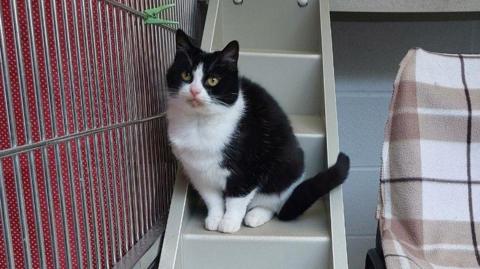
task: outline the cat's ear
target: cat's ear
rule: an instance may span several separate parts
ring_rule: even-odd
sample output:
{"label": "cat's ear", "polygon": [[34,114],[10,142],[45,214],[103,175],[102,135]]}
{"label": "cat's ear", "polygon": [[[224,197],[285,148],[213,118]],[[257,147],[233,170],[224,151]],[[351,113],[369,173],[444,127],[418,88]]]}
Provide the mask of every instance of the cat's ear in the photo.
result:
{"label": "cat's ear", "polygon": [[234,40],[227,44],[225,48],[221,51],[221,57],[222,61],[230,63],[237,63],[239,55],[239,45],[238,41]]}
{"label": "cat's ear", "polygon": [[182,50],[186,52],[191,51],[194,47],[191,42],[190,39],[187,34],[180,29],[179,28],[176,32],[176,50],[178,51]]}

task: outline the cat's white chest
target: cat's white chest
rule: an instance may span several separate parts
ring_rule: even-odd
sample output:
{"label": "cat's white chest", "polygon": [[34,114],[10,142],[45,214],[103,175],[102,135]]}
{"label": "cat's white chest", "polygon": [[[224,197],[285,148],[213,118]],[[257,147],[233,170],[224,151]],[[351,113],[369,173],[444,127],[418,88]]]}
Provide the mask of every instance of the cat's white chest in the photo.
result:
{"label": "cat's white chest", "polygon": [[174,154],[181,162],[185,171],[195,186],[206,185],[224,190],[226,185],[226,180],[231,173],[221,166],[223,159],[223,152],[224,148],[230,141],[234,135],[238,121],[241,116],[241,112],[235,113],[232,111],[223,115],[209,116],[183,114],[177,111],[168,111],[168,134]]}
{"label": "cat's white chest", "polygon": [[223,159],[222,152],[225,144],[229,142],[229,136],[225,133],[220,133],[212,132],[206,125],[202,126],[195,122],[190,123],[178,124],[174,123],[169,125],[169,135],[172,145],[173,151],[176,156],[181,162],[190,179],[195,185],[200,184],[207,184],[219,188],[224,189],[226,184],[226,179],[230,173],[220,165]]}

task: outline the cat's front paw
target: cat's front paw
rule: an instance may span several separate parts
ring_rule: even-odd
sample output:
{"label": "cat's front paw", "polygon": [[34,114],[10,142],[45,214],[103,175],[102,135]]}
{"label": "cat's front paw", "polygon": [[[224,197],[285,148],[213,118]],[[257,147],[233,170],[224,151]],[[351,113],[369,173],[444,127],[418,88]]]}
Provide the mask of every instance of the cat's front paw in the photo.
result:
{"label": "cat's front paw", "polygon": [[219,225],[222,220],[222,216],[208,216],[205,220],[205,227],[206,229],[211,231],[215,231],[218,229]]}
{"label": "cat's front paw", "polygon": [[254,228],[262,225],[271,220],[274,214],[273,212],[267,209],[259,207],[255,207],[257,208],[254,208],[246,214],[245,219],[245,224],[250,227]]}
{"label": "cat's front paw", "polygon": [[218,231],[225,233],[232,233],[236,232],[240,229],[241,225],[241,220],[232,219],[230,218],[223,218],[218,227]]}

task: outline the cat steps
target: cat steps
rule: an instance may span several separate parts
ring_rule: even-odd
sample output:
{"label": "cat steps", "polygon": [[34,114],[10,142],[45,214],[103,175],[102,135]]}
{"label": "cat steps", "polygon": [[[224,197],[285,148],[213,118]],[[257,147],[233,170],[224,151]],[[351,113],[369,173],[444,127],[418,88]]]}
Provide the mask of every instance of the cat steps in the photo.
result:
{"label": "cat steps", "polygon": [[[265,87],[287,113],[305,155],[306,176],[312,176],[335,162],[338,152],[338,141],[331,44],[328,0],[309,1],[308,7],[300,7],[293,0],[244,0],[242,5],[235,5],[232,1],[210,0],[201,47],[207,51],[222,49],[230,40],[237,39],[240,44],[239,70],[241,74]],[[338,187],[317,203],[298,219],[290,222],[284,222],[274,219],[262,226],[256,228],[242,227],[238,233],[225,234],[205,230],[203,222],[206,212],[195,192],[189,189],[186,178],[179,171],[172,200],[159,266],[162,269],[278,269],[300,268],[304,269],[333,268],[347,268],[342,191]]]}

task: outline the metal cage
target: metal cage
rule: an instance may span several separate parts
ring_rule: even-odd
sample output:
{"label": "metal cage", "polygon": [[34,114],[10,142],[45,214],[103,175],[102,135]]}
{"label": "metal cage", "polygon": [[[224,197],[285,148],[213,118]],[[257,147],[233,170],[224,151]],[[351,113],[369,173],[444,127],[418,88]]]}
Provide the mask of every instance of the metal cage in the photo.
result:
{"label": "metal cage", "polygon": [[[153,227],[161,234],[166,219],[176,166],[167,144],[164,113],[166,94],[165,72],[174,55],[174,33],[168,29],[144,24],[142,19],[101,0],[70,1],[66,0],[4,0],[0,5],[0,248],[0,268],[102,268],[115,266]],[[194,36],[197,4],[195,0],[177,0],[175,9],[166,12],[163,16],[180,22],[180,27]],[[162,0],[117,0],[123,4],[139,11],[166,3]]]}

